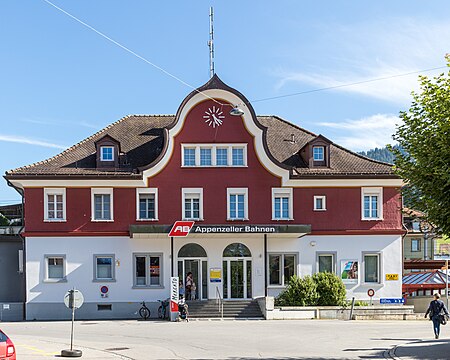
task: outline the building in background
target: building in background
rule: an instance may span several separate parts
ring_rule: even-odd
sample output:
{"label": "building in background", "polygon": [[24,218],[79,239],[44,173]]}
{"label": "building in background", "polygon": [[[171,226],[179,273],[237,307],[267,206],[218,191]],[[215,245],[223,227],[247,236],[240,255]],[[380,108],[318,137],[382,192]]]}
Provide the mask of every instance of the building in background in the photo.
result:
{"label": "building in background", "polygon": [[7,205],[0,206],[0,213],[2,217],[2,221],[0,225],[0,321],[11,321],[22,320],[24,316],[25,289],[23,259],[24,242],[19,234],[22,228],[22,204]]}
{"label": "building in background", "polygon": [[403,222],[407,232],[404,238],[404,247],[403,252],[404,260],[433,260],[435,255],[435,242],[437,238],[434,227],[424,220],[423,221],[424,214],[420,211],[404,208],[403,213]]}
{"label": "building in background", "polygon": [[[66,291],[74,287],[84,292],[85,304],[77,312],[78,318],[135,318],[141,300],[145,300],[156,315],[157,300],[168,298],[170,277],[177,274],[183,284],[189,272],[197,286],[196,297],[199,301],[221,297],[227,300],[245,300],[278,295],[293,274],[303,276],[322,271],[336,272],[345,282],[348,298],[368,300],[367,289],[375,289],[374,300],[401,297],[402,249],[401,180],[393,172],[391,165],[369,159],[345,149],[321,135],[317,135],[275,116],[257,116],[246,97],[214,76],[208,83],[191,93],[184,99],[175,115],[129,115],[50,159],[7,172],[6,179],[24,192],[27,217],[25,223],[27,290],[26,301],[27,319],[62,319],[70,316],[62,301]],[[195,223],[188,237],[167,237],[171,226],[178,220],[187,220]]]}

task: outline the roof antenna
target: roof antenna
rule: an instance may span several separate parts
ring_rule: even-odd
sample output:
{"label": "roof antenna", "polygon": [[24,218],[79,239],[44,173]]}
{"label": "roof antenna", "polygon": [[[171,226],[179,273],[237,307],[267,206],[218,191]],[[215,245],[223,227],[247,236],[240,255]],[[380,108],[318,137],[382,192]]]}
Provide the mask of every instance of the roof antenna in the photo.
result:
{"label": "roof antenna", "polygon": [[210,35],[208,43],[209,51],[210,74],[211,79],[214,75],[215,71],[214,64],[214,37],[213,18],[214,14],[213,13],[213,7],[210,7],[210,12],[209,16],[210,20]]}

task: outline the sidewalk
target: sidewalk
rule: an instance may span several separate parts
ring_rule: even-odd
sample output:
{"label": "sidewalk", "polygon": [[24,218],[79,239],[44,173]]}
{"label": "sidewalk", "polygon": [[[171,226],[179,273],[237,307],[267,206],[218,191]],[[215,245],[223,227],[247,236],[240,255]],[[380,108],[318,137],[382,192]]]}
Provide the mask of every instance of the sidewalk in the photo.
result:
{"label": "sidewalk", "polygon": [[389,351],[389,357],[393,359],[400,359],[404,360],[409,359],[420,359],[441,360],[446,360],[450,359],[450,339],[439,339],[437,340],[430,340],[416,341],[397,346]]}

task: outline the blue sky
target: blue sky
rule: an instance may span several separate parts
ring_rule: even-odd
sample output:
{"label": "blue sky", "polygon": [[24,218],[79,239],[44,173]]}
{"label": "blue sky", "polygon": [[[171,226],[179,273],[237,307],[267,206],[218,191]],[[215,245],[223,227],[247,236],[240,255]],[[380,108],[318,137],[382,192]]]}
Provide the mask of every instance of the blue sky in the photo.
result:
{"label": "blue sky", "polygon": [[[445,66],[444,55],[449,52],[450,26],[448,15],[450,8],[448,1],[296,1],[198,1],[51,0],[53,3],[194,87],[202,86],[209,78],[208,49],[209,7],[214,6],[216,72],[227,84],[239,90],[251,101],[320,88],[345,84],[437,67]],[[0,5],[1,82],[0,91],[0,172],[46,159],[128,114],[174,114],[183,99],[191,89],[96,34],[42,0],[1,0]],[[411,90],[417,89],[417,74],[380,81],[272,100],[252,102],[257,114],[275,114],[314,132],[322,134],[334,141],[355,151],[365,150],[388,143],[398,121],[398,112],[409,107]],[[19,200],[19,195],[2,181],[0,185],[0,204]],[[425,73],[430,76],[445,70]]]}

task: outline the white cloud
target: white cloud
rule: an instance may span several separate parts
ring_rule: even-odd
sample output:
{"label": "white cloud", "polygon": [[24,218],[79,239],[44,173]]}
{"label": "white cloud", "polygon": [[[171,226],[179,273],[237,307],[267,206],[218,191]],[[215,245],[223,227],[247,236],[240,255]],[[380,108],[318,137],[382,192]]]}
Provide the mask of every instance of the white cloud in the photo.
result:
{"label": "white cloud", "polygon": [[41,125],[62,126],[81,126],[93,129],[97,129],[100,127],[93,124],[89,123],[85,121],[74,122],[54,121],[49,120],[33,119],[28,118],[19,120],[28,123],[36,124]]}
{"label": "white cloud", "polygon": [[68,146],[64,146],[35,139],[21,136],[9,135],[1,135],[0,133],[0,141],[7,142],[19,143],[24,144],[40,146],[44,147],[62,149],[66,149],[67,147]]}
{"label": "white cloud", "polygon": [[[312,66],[310,71],[291,69],[277,69],[273,71],[279,80],[275,88],[279,90],[292,82],[311,85],[315,88],[340,87],[333,90],[343,92],[358,94],[400,104],[410,103],[411,99],[410,94],[412,90],[418,90],[418,74],[414,74],[371,82],[361,83],[369,80],[389,77],[400,74],[405,74],[436,67],[445,66],[444,56],[448,51],[448,38],[450,38],[450,22],[440,23],[425,19],[393,18],[386,17],[382,20],[369,22],[365,21],[343,26],[332,24],[323,32],[329,37],[324,39],[324,43],[329,45],[328,52],[317,54],[318,61]],[[424,73],[424,75],[432,76],[446,70],[442,69]],[[339,87],[343,84],[360,83],[351,86]]]}
{"label": "white cloud", "polygon": [[338,144],[355,151],[360,151],[383,147],[387,144],[395,144],[395,141],[391,138],[396,129],[396,125],[401,123],[400,117],[390,114],[377,114],[356,120],[346,120],[340,123],[334,122],[323,122],[318,124],[331,129],[335,129],[335,136],[333,136],[333,140]]}

